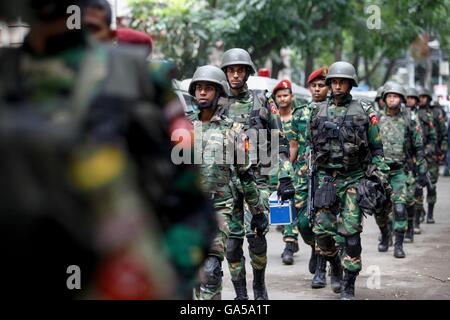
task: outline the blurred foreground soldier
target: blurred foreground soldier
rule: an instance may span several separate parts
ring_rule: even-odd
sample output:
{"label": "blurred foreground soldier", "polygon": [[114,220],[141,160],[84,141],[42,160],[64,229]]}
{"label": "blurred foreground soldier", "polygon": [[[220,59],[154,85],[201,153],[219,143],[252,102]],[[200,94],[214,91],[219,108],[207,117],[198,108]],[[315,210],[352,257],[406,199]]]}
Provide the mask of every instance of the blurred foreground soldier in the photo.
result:
{"label": "blurred foreground soldier", "polygon": [[[2,156],[0,192],[5,197],[0,204],[0,212],[3,255],[2,273],[9,275],[2,287],[10,294],[35,295],[33,288],[48,290],[46,297],[114,299],[165,299],[190,298],[195,278],[215,233],[216,222],[210,202],[206,201],[199,187],[199,177],[194,166],[175,166],[171,160],[171,145],[166,120],[156,102],[155,90],[146,72],[145,56],[138,50],[112,48],[93,45],[87,42],[84,30],[67,28],[67,7],[74,4],[83,7],[85,0],[22,0],[17,3],[25,9],[19,13],[30,25],[31,30],[22,48],[0,50],[0,145]],[[81,290],[70,290],[69,266],[79,267],[81,271]]]}
{"label": "blurred foreground soldier", "polygon": [[197,292],[197,298],[201,300],[221,300],[221,295],[223,274],[221,265],[226,253],[226,243],[229,233],[229,223],[232,216],[234,202],[231,181],[233,170],[235,170],[242,186],[245,198],[254,214],[252,221],[257,227],[258,233],[264,232],[268,225],[268,221],[264,213],[264,206],[260,203],[259,192],[251,168],[249,158],[245,147],[248,142],[243,130],[243,125],[233,121],[225,116],[227,109],[223,106],[224,101],[219,101],[223,97],[228,97],[229,89],[226,77],[222,70],[214,66],[202,66],[197,69],[192,78],[189,88],[189,93],[195,97],[199,109],[198,120],[194,122],[196,146],[202,146],[202,159],[201,170],[203,191],[212,199],[219,223],[218,233],[209,251],[208,256],[204,264],[200,292]]}
{"label": "blurred foreground soldier", "polygon": [[436,131],[436,143],[434,147],[434,153],[427,159],[428,169],[429,169],[432,186],[431,188],[427,190],[427,201],[428,205],[427,218],[427,223],[434,223],[433,212],[437,197],[436,185],[439,177],[439,164],[444,158],[448,148],[447,141],[447,133],[446,120],[441,109],[435,109],[431,105],[432,97],[430,92],[424,88],[419,89],[419,97],[420,101],[419,104],[420,108],[426,110],[432,120],[433,125]]}
{"label": "blurred foreground soldier", "polygon": [[[385,109],[380,111],[379,123],[383,142],[384,157],[390,169],[389,176],[389,182],[392,187],[393,192],[391,200],[393,204],[393,230],[395,235],[394,250],[394,256],[397,258],[405,258],[403,247],[404,236],[408,226],[408,219],[411,215],[411,224],[414,210],[414,205],[408,207],[408,210],[412,213],[407,213],[407,208],[408,191],[407,187],[408,173],[405,165],[409,163],[410,167],[414,166],[418,169],[413,169],[417,174],[420,186],[424,186],[426,182],[426,166],[424,158],[423,144],[420,125],[415,122],[408,110],[401,110],[401,103],[406,101],[406,94],[405,90],[401,85],[392,82],[384,86],[383,99],[386,105]],[[388,227],[388,222],[389,218],[388,214],[374,216],[381,231],[382,236],[378,249],[381,253],[388,250],[390,231]]]}
{"label": "blurred foreground soldier", "polygon": [[139,31],[127,28],[119,28],[116,30],[111,29],[112,21],[112,9],[110,3],[106,0],[88,0],[88,3],[85,9],[84,16],[83,15],[84,24],[90,34],[99,42],[116,42],[119,44],[130,44],[139,46],[144,49],[147,57],[152,53],[153,45],[152,38],[144,32]]}
{"label": "blurred foreground soldier", "polygon": [[385,104],[384,100],[382,99],[383,95],[383,86],[382,86],[378,88],[376,94],[374,108],[376,112],[379,112],[380,110],[384,110]]}
{"label": "blurred foreground soldier", "polygon": [[276,103],[278,105],[284,133],[285,133],[290,145],[290,159],[295,170],[299,174],[294,176],[294,185],[296,189],[295,199],[295,204],[297,212],[295,222],[284,227],[283,235],[283,239],[286,244],[281,256],[283,264],[290,265],[294,264],[294,253],[299,250],[298,241],[298,233],[300,233],[305,243],[312,247],[310,263],[310,269],[314,269],[311,273],[314,273],[316,258],[314,254],[314,236],[307,217],[306,212],[307,183],[306,176],[302,174],[300,166],[306,164],[303,157],[305,146],[304,135],[306,128],[306,124],[309,118],[310,111],[307,105],[300,106],[295,100],[292,90],[292,83],[288,80],[281,80],[275,87],[272,92]]}
{"label": "blurred foreground soldier", "polygon": [[[367,194],[356,194],[360,184],[368,178],[376,178],[383,186],[387,185],[387,174],[389,169],[384,160],[382,143],[376,115],[370,103],[362,100],[353,100],[350,92],[351,88],[357,85],[357,78],[355,68],[347,62],[340,61],[332,64],[326,77],[326,82],[331,88],[331,95],[328,101],[320,103],[313,111],[309,124],[308,142],[312,149],[313,160],[317,167],[318,186],[314,191],[314,209],[317,211],[313,228],[319,253],[331,264],[331,288],[336,293],[341,292],[341,299],[353,299],[355,280],[361,269],[361,254],[362,210],[359,204],[366,204]],[[342,255],[339,257],[334,238],[337,233],[346,239]],[[345,274],[341,284],[342,272],[343,266]],[[385,205],[382,203],[373,205]],[[317,267],[316,272],[321,268]]]}
{"label": "blurred foreground soldier", "polygon": [[[278,109],[274,101],[266,97],[266,92],[262,92],[249,90],[246,83],[250,75],[255,73],[256,69],[248,52],[238,47],[225,52],[222,59],[221,68],[226,74],[232,93],[232,103],[229,107],[229,117],[235,121],[244,125],[244,130],[253,137],[257,137],[260,130],[266,130],[267,142],[258,140],[256,148],[258,152],[258,165],[254,166],[258,186],[265,204],[268,209],[269,185],[268,176],[262,174],[263,167],[271,164],[262,163],[260,155],[276,152],[280,167],[278,178],[279,178],[278,195],[284,200],[293,199],[295,190],[290,177],[292,167],[289,161],[289,148],[287,140],[284,135]],[[249,244],[249,249],[254,278],[253,283],[253,288],[255,300],[268,300],[265,284],[265,271],[267,263],[267,243],[265,235],[258,236],[251,227],[249,228],[250,213],[244,213],[244,197],[241,188],[235,183],[237,198],[236,196],[235,211],[230,226],[230,236],[227,246],[227,258],[232,280],[238,300],[248,299],[246,285],[245,260],[242,249],[244,236],[246,236]],[[279,150],[270,150],[269,146],[270,142],[271,130],[278,130]]]}

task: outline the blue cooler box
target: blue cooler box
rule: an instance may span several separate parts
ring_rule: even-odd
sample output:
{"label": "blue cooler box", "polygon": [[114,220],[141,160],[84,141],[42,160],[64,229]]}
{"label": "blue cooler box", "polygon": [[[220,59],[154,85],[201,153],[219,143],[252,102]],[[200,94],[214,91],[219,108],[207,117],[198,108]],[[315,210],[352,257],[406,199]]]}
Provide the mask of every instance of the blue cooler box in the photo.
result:
{"label": "blue cooler box", "polygon": [[278,200],[277,192],[273,192],[269,198],[269,223],[272,225],[288,225],[292,223],[295,219],[295,213],[296,211],[292,200],[281,202],[281,200]]}

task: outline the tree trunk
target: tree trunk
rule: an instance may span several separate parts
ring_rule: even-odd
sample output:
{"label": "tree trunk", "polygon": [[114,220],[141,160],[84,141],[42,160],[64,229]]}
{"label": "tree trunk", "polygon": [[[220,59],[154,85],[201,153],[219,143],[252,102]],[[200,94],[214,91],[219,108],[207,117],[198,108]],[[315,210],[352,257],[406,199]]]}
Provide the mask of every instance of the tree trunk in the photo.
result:
{"label": "tree trunk", "polygon": [[392,74],[394,68],[397,61],[397,59],[391,59],[393,60],[389,60],[386,70],[383,80],[382,84],[386,83]]}
{"label": "tree trunk", "polygon": [[304,84],[306,88],[307,84],[307,80],[308,76],[312,73],[314,66],[314,55],[312,52],[306,51],[305,62],[305,80]]}
{"label": "tree trunk", "polygon": [[334,52],[335,56],[335,61],[342,61],[342,39],[338,39],[339,42],[336,44]]}

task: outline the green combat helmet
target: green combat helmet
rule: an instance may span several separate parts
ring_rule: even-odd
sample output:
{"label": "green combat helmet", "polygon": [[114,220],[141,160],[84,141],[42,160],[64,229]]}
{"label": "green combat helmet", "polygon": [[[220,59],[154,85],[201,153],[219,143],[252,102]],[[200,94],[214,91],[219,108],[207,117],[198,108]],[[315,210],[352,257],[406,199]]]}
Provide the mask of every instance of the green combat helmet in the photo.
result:
{"label": "green combat helmet", "polygon": [[406,100],[406,92],[404,88],[404,87],[397,83],[393,82],[389,82],[384,86],[383,99],[385,102],[386,100],[387,94],[392,93],[393,93],[397,94],[401,96],[403,102],[407,101]]}
{"label": "green combat helmet", "polygon": [[384,86],[382,86],[378,88],[377,91],[375,99],[375,101],[377,101],[382,98],[383,94]]}
{"label": "green combat helmet", "polygon": [[249,53],[245,50],[240,48],[234,48],[226,51],[223,56],[222,61],[220,68],[225,72],[225,68],[228,66],[233,65],[244,65],[248,66],[249,71],[248,75],[252,75],[256,73],[256,68],[251,58]]}
{"label": "green combat helmet", "polygon": [[419,99],[419,97],[418,90],[414,88],[409,88],[407,91],[406,97],[412,97],[417,99],[418,101]]}
{"label": "green combat helmet", "polygon": [[213,83],[217,85],[219,89],[219,96],[230,96],[230,91],[226,76],[222,70],[215,66],[209,65],[204,66],[198,67],[194,74],[188,89],[189,94],[193,96],[195,95],[195,87],[196,83],[203,81]]}
{"label": "green combat helmet", "polygon": [[353,87],[357,87],[358,85],[358,81],[356,73],[356,71],[353,65],[347,62],[343,61],[339,61],[334,63],[330,66],[328,75],[326,77],[326,85],[330,85],[332,77],[333,78],[339,78],[350,79]]}
{"label": "green combat helmet", "polygon": [[423,87],[421,87],[418,91],[418,95],[421,96],[428,96],[431,102],[432,99],[432,96],[430,92],[430,91]]}

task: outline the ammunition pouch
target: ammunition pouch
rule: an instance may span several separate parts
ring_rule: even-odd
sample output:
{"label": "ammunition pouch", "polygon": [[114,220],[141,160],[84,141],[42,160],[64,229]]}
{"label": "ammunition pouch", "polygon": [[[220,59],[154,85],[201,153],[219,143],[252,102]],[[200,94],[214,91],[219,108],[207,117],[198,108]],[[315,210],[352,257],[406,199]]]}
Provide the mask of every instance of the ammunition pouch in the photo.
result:
{"label": "ammunition pouch", "polygon": [[331,178],[325,178],[325,182],[316,190],[314,197],[314,204],[317,209],[330,209],[335,203],[337,199],[337,192],[336,187],[333,183]]}

